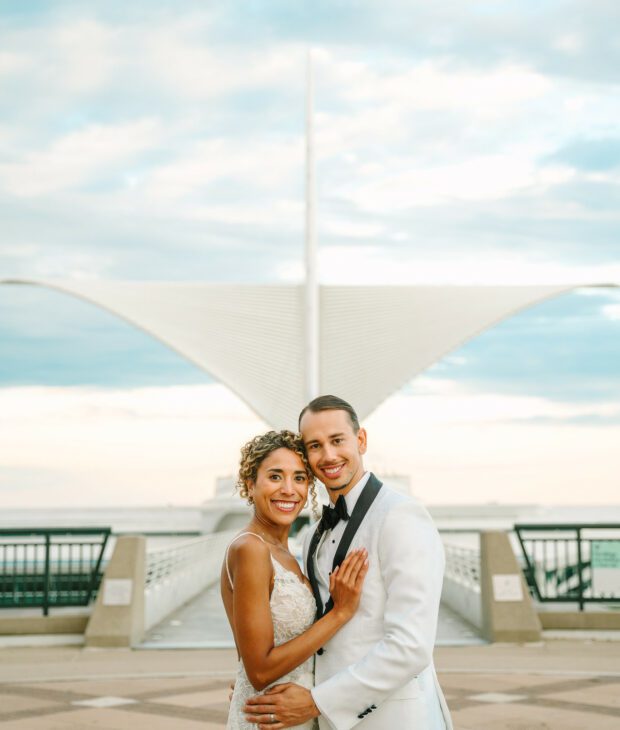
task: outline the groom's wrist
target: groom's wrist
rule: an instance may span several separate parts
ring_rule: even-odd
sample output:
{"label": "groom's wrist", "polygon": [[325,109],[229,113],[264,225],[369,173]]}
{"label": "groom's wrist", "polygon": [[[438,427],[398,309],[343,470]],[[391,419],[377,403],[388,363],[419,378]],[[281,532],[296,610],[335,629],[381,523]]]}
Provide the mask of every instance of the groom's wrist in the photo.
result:
{"label": "groom's wrist", "polygon": [[319,717],[322,714],[320,709],[317,703],[312,690],[309,690],[311,705],[312,703],[313,713],[312,717],[317,718],[315,717]]}
{"label": "groom's wrist", "polygon": [[311,717],[315,718],[320,717],[321,713],[318,707],[311,695],[312,713]]}

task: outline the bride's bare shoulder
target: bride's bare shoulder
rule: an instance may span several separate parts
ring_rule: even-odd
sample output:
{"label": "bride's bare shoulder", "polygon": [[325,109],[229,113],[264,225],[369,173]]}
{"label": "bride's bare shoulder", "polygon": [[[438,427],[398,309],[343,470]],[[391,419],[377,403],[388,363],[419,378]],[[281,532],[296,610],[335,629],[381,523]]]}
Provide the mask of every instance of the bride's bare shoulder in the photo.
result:
{"label": "bride's bare shoulder", "polygon": [[229,559],[236,564],[241,563],[265,563],[265,561],[270,561],[270,551],[266,542],[257,534],[250,532],[243,532],[236,536],[229,545],[228,551]]}

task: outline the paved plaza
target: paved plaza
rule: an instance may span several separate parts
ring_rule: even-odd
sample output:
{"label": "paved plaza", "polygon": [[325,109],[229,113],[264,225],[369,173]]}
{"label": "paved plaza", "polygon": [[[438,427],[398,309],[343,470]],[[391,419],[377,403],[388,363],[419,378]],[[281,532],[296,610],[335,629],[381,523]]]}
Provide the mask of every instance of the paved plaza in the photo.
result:
{"label": "paved plaza", "polygon": [[[95,650],[76,647],[0,648],[0,730],[207,730],[224,727],[227,713],[227,687],[237,662],[234,652],[227,649],[167,650]],[[620,726],[620,641],[549,641],[534,645],[477,645],[437,648],[436,659],[439,675],[458,730],[618,730]]]}

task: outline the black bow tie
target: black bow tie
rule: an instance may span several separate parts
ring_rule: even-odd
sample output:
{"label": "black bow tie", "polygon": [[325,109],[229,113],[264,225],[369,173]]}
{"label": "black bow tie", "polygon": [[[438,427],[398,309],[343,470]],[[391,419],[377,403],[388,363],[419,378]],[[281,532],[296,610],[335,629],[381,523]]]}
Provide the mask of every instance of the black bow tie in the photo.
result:
{"label": "black bow tie", "polygon": [[322,516],[320,522],[320,528],[322,532],[328,529],[332,529],[341,520],[345,521],[349,519],[349,516],[345,499],[343,495],[340,495],[337,500],[335,505],[333,508],[327,505],[324,506]]}

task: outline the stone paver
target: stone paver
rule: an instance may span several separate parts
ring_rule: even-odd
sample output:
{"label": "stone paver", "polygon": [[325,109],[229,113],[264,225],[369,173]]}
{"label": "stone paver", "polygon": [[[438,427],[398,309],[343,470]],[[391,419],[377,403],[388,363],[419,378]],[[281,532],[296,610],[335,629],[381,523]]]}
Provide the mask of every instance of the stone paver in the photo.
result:
{"label": "stone paver", "polygon": [[44,710],[55,706],[55,703],[48,700],[41,700],[31,696],[16,696],[5,693],[0,693],[0,718],[3,713],[11,713],[20,712],[25,710],[40,709]]}
{"label": "stone paver", "polygon": [[[199,730],[223,729],[228,711],[228,681],[233,675],[237,657],[229,650],[162,651],[97,650],[58,648],[0,649],[0,730]],[[620,725],[620,642],[557,642],[528,645],[488,645],[437,648],[436,661],[439,677],[453,715],[456,730],[617,730]]]}
{"label": "stone paver", "polygon": [[596,717],[576,711],[569,707],[562,709],[555,708],[551,709],[519,703],[520,704],[486,705],[479,705],[454,714],[455,730],[618,730],[619,717]]}
{"label": "stone paver", "polygon": [[576,702],[583,704],[590,704],[605,707],[615,708],[620,710],[620,685],[616,694],[611,694],[607,685],[603,684],[602,686],[590,686],[584,689],[574,688],[574,687],[562,692],[550,693],[547,698],[561,701]]}

